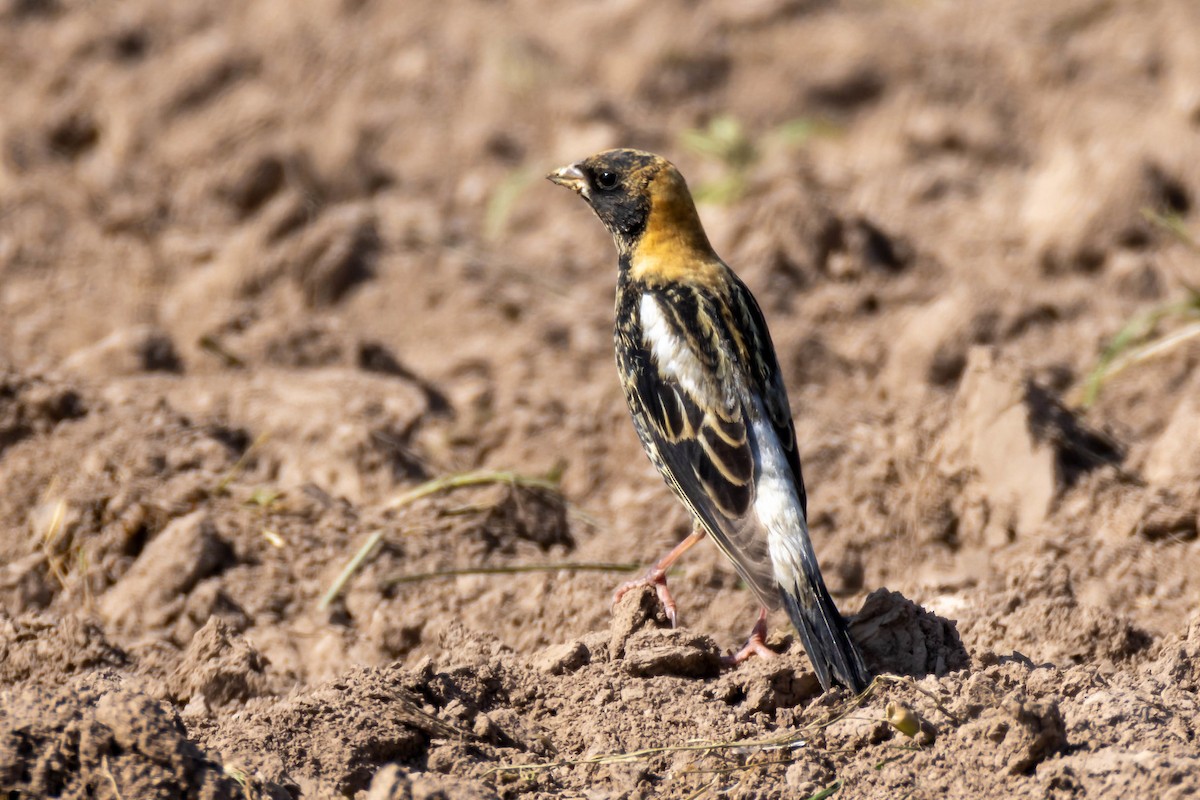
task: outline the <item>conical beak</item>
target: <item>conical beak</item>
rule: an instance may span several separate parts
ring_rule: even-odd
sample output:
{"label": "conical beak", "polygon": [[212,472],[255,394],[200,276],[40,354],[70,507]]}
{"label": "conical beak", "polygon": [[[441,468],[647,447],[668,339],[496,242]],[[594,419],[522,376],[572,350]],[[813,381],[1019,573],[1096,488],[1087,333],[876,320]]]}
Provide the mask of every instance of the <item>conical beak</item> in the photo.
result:
{"label": "conical beak", "polygon": [[585,174],[578,164],[571,164],[560,168],[548,174],[547,179],[554,183],[571,189],[587,199],[588,193],[588,186]]}

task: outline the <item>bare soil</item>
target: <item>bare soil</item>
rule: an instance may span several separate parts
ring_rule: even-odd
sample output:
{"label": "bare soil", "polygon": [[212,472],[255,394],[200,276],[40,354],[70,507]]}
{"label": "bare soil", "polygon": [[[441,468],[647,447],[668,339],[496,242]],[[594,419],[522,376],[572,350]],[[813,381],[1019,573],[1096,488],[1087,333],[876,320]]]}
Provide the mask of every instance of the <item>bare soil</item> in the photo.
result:
{"label": "bare soil", "polygon": [[[855,798],[1190,797],[1200,793],[1200,355],[1195,338],[1119,373],[1088,406],[1083,391],[1107,344],[1130,321],[1200,286],[1198,249],[1153,216],[1200,234],[1200,12],[1194,2],[988,2],[510,3],[344,0],[187,3],[0,0],[0,790],[9,798],[851,797]],[[881,679],[862,701],[820,688],[782,618],[771,619],[777,658],[721,667],[754,622],[754,601],[713,546],[698,546],[671,577],[683,625],[668,630],[648,593],[608,605],[625,572],[569,566],[648,564],[687,532],[689,523],[639,450],[615,379],[610,338],[615,259],[605,233],[579,201],[540,179],[550,168],[618,144],[664,152],[688,175],[713,242],[761,299],[787,376],[808,479],[814,536],[830,587]],[[488,483],[403,499],[426,481],[482,469],[551,480]],[[320,601],[371,537],[380,540],[329,604]],[[1147,324],[1155,336],[1185,324],[1170,313]]]}

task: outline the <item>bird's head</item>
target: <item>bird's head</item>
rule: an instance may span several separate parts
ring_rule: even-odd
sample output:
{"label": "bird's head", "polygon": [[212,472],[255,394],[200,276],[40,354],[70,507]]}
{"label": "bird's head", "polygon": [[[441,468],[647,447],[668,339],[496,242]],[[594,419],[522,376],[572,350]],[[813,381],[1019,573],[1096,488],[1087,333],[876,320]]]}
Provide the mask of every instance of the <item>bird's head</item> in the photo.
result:
{"label": "bird's head", "polygon": [[675,166],[664,158],[647,152],[629,149],[615,149],[599,153],[551,172],[547,177],[550,181],[573,190],[587,201],[601,221],[612,234],[619,254],[634,262],[660,259],[670,249],[675,257],[690,255],[706,256],[712,253],[685,181]]}

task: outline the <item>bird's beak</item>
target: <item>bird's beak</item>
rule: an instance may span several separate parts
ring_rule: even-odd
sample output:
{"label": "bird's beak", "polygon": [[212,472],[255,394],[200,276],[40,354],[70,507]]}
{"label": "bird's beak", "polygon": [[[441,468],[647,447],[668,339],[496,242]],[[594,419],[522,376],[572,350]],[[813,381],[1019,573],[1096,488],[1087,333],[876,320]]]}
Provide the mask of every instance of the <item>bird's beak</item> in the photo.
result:
{"label": "bird's beak", "polygon": [[547,179],[554,183],[571,189],[585,198],[588,199],[588,186],[585,174],[578,164],[571,164],[560,168],[548,174]]}

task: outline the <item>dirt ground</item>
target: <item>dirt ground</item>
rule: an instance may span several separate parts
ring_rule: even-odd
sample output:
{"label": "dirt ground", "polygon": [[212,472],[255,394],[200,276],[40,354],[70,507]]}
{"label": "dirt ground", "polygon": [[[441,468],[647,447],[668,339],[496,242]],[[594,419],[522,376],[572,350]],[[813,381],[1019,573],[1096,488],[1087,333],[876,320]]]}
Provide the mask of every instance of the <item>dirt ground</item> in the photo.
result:
{"label": "dirt ground", "polygon": [[[1200,5],[1176,2],[990,0],[978,3],[760,0],[745,3],[356,0],[166,3],[149,0],[0,0],[0,790],[7,798],[699,798],[1195,797],[1200,790],[1200,345],[1194,337],[1116,373],[1090,398],[1088,384],[1114,336],[1139,319],[1144,341],[1188,331],[1200,303],[1200,221]],[[814,538],[831,589],[881,679],[862,701],[819,687],[781,615],[771,620],[776,659],[720,667],[754,622],[754,600],[713,546],[697,546],[672,576],[682,627],[668,630],[647,594],[610,609],[611,590],[686,534],[690,523],[641,453],[622,401],[610,351],[615,257],[605,232],[578,199],[540,179],[549,169],[613,145],[668,154],[689,178],[714,245],[761,299],[786,373],[808,481]],[[433,480],[466,475],[477,484],[404,494]]]}

